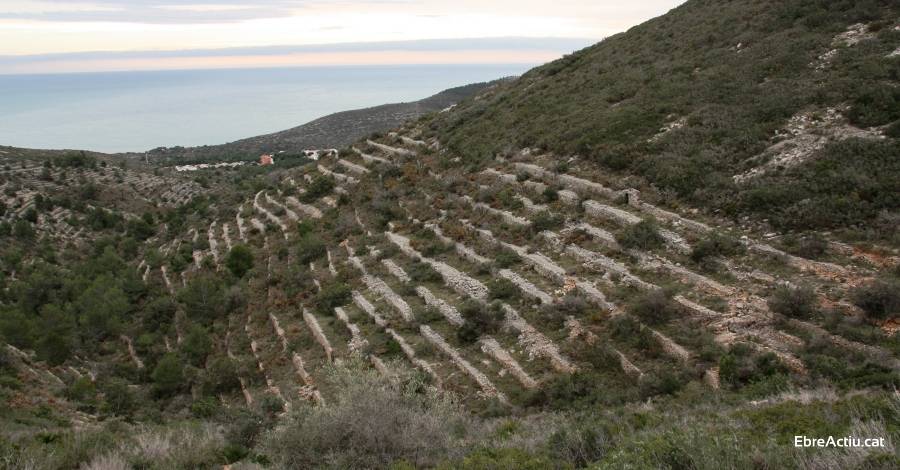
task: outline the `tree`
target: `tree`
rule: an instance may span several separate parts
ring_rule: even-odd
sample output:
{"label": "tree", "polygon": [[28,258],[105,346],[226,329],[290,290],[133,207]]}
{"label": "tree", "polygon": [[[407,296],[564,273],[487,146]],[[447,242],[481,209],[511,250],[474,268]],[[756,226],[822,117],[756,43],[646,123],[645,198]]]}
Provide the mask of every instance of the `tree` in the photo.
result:
{"label": "tree", "polygon": [[188,330],[180,349],[190,363],[196,366],[200,366],[204,363],[212,348],[212,343],[206,329],[198,325],[192,325]]}
{"label": "tree", "polygon": [[73,347],[72,340],[72,333],[73,327],[71,319],[66,313],[55,304],[46,304],[41,309],[39,323],[41,327],[41,333],[36,344],[36,351],[39,358],[45,361],[52,367],[63,363],[71,356]]}
{"label": "tree", "polygon": [[178,358],[175,354],[169,353],[164,356],[157,364],[151,374],[155,393],[159,396],[170,396],[181,390],[185,386],[184,379],[183,368]]}
{"label": "tree", "polygon": [[95,279],[76,301],[76,305],[80,314],[79,318],[83,334],[91,340],[99,340],[117,332],[122,318],[130,310],[131,306],[125,293],[110,276],[103,275]]}
{"label": "tree", "polygon": [[232,248],[226,256],[225,261],[226,266],[232,274],[239,278],[243,277],[253,266],[254,262],[254,257],[252,251],[245,245],[240,244],[232,247]]}
{"label": "tree", "polygon": [[223,312],[225,303],[222,286],[219,279],[209,274],[204,274],[193,279],[188,283],[187,287],[181,290],[178,295],[178,300],[184,304],[185,310],[190,318],[203,324],[207,324]]}
{"label": "tree", "polygon": [[118,378],[114,378],[105,382],[101,387],[104,397],[104,408],[109,412],[116,415],[127,416],[131,414],[136,408],[136,401],[133,394],[130,389],[127,381]]}

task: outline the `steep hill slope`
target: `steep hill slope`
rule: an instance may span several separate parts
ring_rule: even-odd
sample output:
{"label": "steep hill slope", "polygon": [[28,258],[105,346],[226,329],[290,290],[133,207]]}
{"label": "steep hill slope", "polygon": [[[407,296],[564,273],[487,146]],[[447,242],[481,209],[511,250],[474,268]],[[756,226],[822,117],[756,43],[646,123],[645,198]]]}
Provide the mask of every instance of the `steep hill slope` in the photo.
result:
{"label": "steep hill slope", "polygon": [[894,1],[795,1],[693,0],[659,18],[525,74],[521,78],[433,120],[429,129],[453,152],[473,163],[526,148],[556,154],[560,161],[577,154],[579,163],[598,165],[616,176],[639,175],[666,195],[730,216],[754,215],[780,229],[857,229],[853,236],[891,239],[896,236],[900,164],[898,142],[900,135],[900,7]]}
{"label": "steep hill slope", "polygon": [[501,83],[503,79],[492,82],[472,84],[445,90],[435,95],[415,102],[386,104],[369,108],[339,112],[312,121],[290,129],[260,136],[256,136],[221,145],[194,147],[157,148],[149,152],[150,157],[165,157],[194,160],[208,158],[221,158],[225,156],[255,157],[262,153],[284,151],[295,152],[308,148],[335,148],[345,146],[364,136],[377,132],[383,132],[398,126],[406,121],[416,119],[426,114],[447,108],[491,86]]}

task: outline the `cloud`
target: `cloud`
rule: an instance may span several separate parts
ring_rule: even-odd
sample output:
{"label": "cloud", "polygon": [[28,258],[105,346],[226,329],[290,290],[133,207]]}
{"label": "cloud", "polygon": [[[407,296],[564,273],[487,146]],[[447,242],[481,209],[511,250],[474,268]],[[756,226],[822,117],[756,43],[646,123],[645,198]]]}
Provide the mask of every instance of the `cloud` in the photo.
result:
{"label": "cloud", "polygon": [[0,55],[0,74],[55,73],[93,71],[170,69],[175,68],[211,68],[312,65],[354,65],[376,63],[383,59],[385,64],[420,63],[465,63],[468,58],[473,63],[489,62],[506,63],[535,63],[545,61],[593,44],[594,40],[581,38],[541,38],[504,37],[496,38],[441,39],[290,46],[242,47],[218,49],[197,49],[162,51],[133,51],[85,52],[27,55]]}
{"label": "cloud", "polygon": [[84,3],[73,4],[64,0],[41,0],[37,1],[14,1],[9,4],[0,4],[0,19],[54,22],[109,22],[163,24],[197,24],[230,22],[292,16],[297,10],[310,2],[301,0],[287,0],[260,2],[249,0],[191,0],[187,3],[162,0],[90,0]]}

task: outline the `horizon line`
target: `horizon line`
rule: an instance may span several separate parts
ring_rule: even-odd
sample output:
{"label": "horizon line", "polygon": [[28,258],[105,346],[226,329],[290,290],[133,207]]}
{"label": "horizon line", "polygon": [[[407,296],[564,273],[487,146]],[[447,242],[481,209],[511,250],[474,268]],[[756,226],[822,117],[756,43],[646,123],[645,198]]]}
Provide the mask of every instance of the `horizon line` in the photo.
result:
{"label": "horizon line", "polygon": [[98,51],[21,55],[0,55],[0,75],[37,75],[103,72],[228,69],[334,66],[395,65],[507,64],[527,64],[544,63],[594,44],[597,39],[575,38],[498,37],[494,38],[441,38],[405,41],[390,41],[239,47],[204,49],[114,51]]}

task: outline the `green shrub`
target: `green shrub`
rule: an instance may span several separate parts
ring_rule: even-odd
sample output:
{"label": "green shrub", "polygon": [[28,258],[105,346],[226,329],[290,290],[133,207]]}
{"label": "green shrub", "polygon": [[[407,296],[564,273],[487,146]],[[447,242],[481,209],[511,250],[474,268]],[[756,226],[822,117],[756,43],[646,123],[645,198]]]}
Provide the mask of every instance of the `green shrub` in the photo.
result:
{"label": "green shrub", "polygon": [[170,353],[163,356],[151,373],[151,378],[153,382],[153,390],[156,395],[162,397],[169,397],[183,390],[186,385],[183,371],[183,367],[180,360],[175,354]]}
{"label": "green shrub", "polygon": [[484,334],[493,334],[497,332],[502,325],[504,317],[499,301],[487,305],[483,305],[473,300],[468,300],[459,307],[459,310],[471,330],[479,335]]}
{"label": "green shrub", "polygon": [[408,271],[409,276],[413,281],[421,283],[432,282],[439,282],[442,280],[442,276],[433,268],[429,264],[418,261],[415,261],[410,267]]}
{"label": "green shrub", "polygon": [[306,265],[326,256],[326,245],[319,237],[313,234],[307,234],[299,239],[295,246],[295,251],[298,262],[302,265]]}
{"label": "green shrub", "polygon": [[254,257],[252,251],[245,245],[239,244],[233,246],[226,256],[225,259],[225,265],[234,276],[241,278],[253,267],[254,261]]}
{"label": "green shrub", "polygon": [[509,299],[513,298],[519,294],[519,289],[514,283],[507,279],[503,278],[495,278],[489,282],[487,286],[489,290],[489,297],[491,300],[498,299]]}
{"label": "green shrub", "polygon": [[667,291],[659,289],[640,295],[630,306],[629,311],[646,323],[652,325],[662,324],[668,322],[679,310],[677,305],[674,301],[672,292]]}
{"label": "green shrub", "polygon": [[739,241],[714,231],[705,238],[694,245],[690,254],[690,259],[696,263],[700,263],[711,257],[728,257],[737,255],[745,251],[744,247]]}
{"label": "green shrub", "polygon": [[792,318],[807,319],[811,317],[816,311],[816,306],[817,296],[814,290],[806,286],[794,288],[785,286],[782,286],[777,288],[767,301],[768,306],[773,311],[787,316]]}
{"label": "green shrub", "polygon": [[782,242],[786,251],[794,255],[810,259],[819,259],[827,253],[828,249],[828,241],[820,234],[814,233],[801,238],[790,236],[786,237]]}
{"label": "green shrub", "polygon": [[627,227],[617,238],[618,243],[625,248],[630,249],[651,250],[663,246],[665,240],[660,234],[656,222],[647,218],[636,224]]}
{"label": "green shrub", "polygon": [[323,286],[322,290],[317,294],[313,301],[316,311],[323,315],[332,315],[334,308],[347,304],[350,300],[352,293],[351,288],[345,284],[340,282],[335,282],[330,284]]}
{"label": "green shrub", "polygon": [[511,267],[521,262],[521,257],[516,253],[510,250],[504,248],[497,252],[494,256],[494,263],[498,268],[503,269]]}
{"label": "green shrub", "polygon": [[546,211],[544,211],[535,215],[531,220],[532,224],[531,227],[535,234],[546,230],[554,230],[560,228],[565,220],[564,217],[558,214],[552,214]]}
{"label": "green shrub", "polygon": [[322,197],[331,193],[335,186],[334,180],[328,176],[321,175],[315,178],[308,186],[306,192],[301,197],[302,200],[307,203],[311,203]]}
{"label": "green shrub", "polygon": [[861,127],[872,127],[887,124],[900,118],[900,91],[896,87],[885,84],[861,85],[860,90],[851,105],[848,117],[853,123]]}
{"label": "green shrub", "polygon": [[719,373],[721,383],[736,389],[740,388],[778,374],[786,374],[786,370],[777,357],[772,353],[755,354],[748,345],[736,344],[724,355],[719,359]]}
{"label": "green shrub", "polygon": [[106,381],[101,384],[100,389],[103,394],[103,410],[114,415],[125,416],[129,416],[137,409],[137,402],[133,394],[127,381],[118,378],[114,378]]}
{"label": "green shrub", "polygon": [[872,318],[881,319],[888,318],[894,315],[900,314],[900,280],[887,278],[873,281],[869,283],[856,288],[851,294],[853,303],[865,311],[868,316]]}

